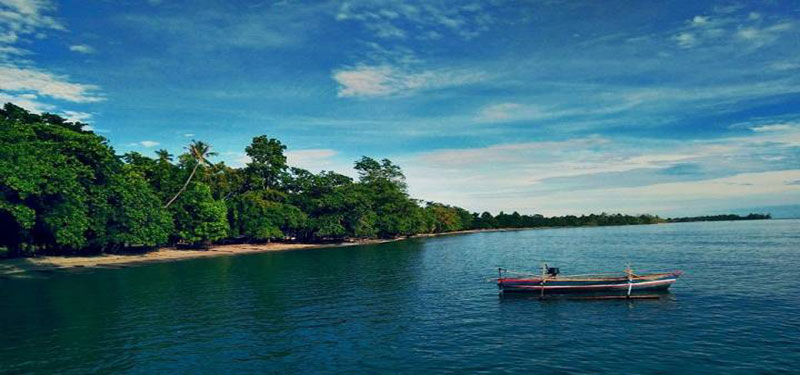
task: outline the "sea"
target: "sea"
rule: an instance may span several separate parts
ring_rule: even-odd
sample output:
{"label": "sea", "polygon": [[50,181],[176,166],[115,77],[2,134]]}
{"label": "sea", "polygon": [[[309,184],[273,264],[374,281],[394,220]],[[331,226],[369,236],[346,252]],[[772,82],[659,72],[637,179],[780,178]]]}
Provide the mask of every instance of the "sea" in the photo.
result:
{"label": "sea", "polygon": [[[227,256],[111,269],[39,272],[0,279],[0,374],[14,374],[444,374],[800,374],[800,220],[679,223],[635,226],[544,229],[480,233],[413,239],[376,245]],[[629,263],[636,273],[681,270],[685,274],[658,300],[573,300],[499,295],[496,280],[498,267],[536,273],[543,262],[560,268],[562,274],[622,271]]]}

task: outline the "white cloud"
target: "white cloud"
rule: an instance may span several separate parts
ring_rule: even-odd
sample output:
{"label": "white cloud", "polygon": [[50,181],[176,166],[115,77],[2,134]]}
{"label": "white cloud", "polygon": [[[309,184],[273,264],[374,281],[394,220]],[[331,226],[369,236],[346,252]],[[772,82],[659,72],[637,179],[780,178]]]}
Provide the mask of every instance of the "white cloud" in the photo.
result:
{"label": "white cloud", "polygon": [[671,39],[677,43],[680,48],[691,48],[701,46],[718,49],[736,49],[741,50],[743,42],[750,51],[757,49],[775,42],[785,33],[795,28],[795,21],[785,19],[770,19],[772,25],[765,25],[765,19],[761,14],[752,12],[747,15],[722,14],[718,13],[716,17],[697,15],[687,21],[685,25],[673,31]]}
{"label": "white cloud", "polygon": [[767,132],[780,131],[793,130],[795,127],[791,124],[770,124],[768,125],[762,125],[756,126],[751,128],[752,131],[757,132]]}
{"label": "white cloud", "polygon": [[[48,0],[0,0],[0,99],[13,103],[35,113],[46,112],[58,112],[55,105],[43,102],[47,98],[56,99],[79,103],[94,102],[104,100],[98,92],[98,86],[71,82],[68,77],[54,74],[38,69],[29,61],[22,61],[19,56],[31,55],[31,52],[17,45],[28,45],[26,37],[45,38],[48,30],[66,31],[65,27],[49,14],[57,10],[53,2]],[[87,52],[86,48],[78,48],[80,52]],[[70,111],[60,111],[65,114]]]}
{"label": "white cloud", "polygon": [[516,111],[522,106],[517,103],[501,103],[499,104],[491,105],[483,109],[480,114],[480,118],[490,121],[506,120],[514,116]]}
{"label": "white cloud", "polygon": [[[431,35],[441,36],[441,32],[448,32],[465,39],[471,39],[487,31],[495,21],[483,8],[482,4],[478,2],[462,5],[424,1],[392,2],[370,1],[360,2],[343,2],[335,16],[335,20],[342,21],[358,22],[379,38],[402,38],[412,34],[422,39],[430,39]],[[406,25],[405,29],[399,28]]]}
{"label": "white cloud", "polygon": [[236,168],[240,168],[245,166],[253,160],[249,156],[242,152],[236,151],[226,151],[224,152],[220,152],[219,154],[225,162],[229,165]]}
{"label": "white cloud", "polygon": [[0,91],[0,102],[3,103],[10,102],[27,110],[34,113],[39,113],[51,111],[55,110],[55,106],[48,104],[39,102],[36,95],[32,94],[26,94],[14,95]]}
{"label": "white cloud", "polygon": [[449,69],[416,71],[404,69],[389,65],[380,65],[374,66],[360,65],[355,67],[341,69],[333,72],[332,78],[339,84],[338,97],[367,97],[388,96],[400,94],[408,94],[416,91],[438,89],[475,83],[485,79],[485,73],[463,70]]}
{"label": "white cloud", "polygon": [[687,48],[693,47],[693,46],[697,45],[698,41],[696,36],[692,33],[686,32],[682,32],[674,37],[680,47]]}
{"label": "white cloud", "polygon": [[78,45],[71,45],[69,48],[70,51],[86,54],[91,54],[95,53],[95,49],[92,47],[88,45],[84,44],[80,44]]}
{"label": "white cloud", "polygon": [[[593,115],[616,112],[622,107],[608,105],[600,107],[582,108],[574,107],[566,109],[562,109],[532,104],[525,104],[509,102],[489,105],[480,110],[475,118],[476,121],[482,122],[520,121],[522,120],[531,121],[547,119],[552,119],[566,116],[583,115]],[[623,106],[627,108],[628,104]]]}
{"label": "white cloud", "polygon": [[558,192],[544,196],[536,196],[492,199],[491,204],[501,207],[529,207],[531,211],[551,214],[603,212],[652,213],[660,214],[672,212],[682,215],[689,213],[694,214],[725,213],[736,207],[744,205],[758,206],[783,205],[800,200],[800,186],[790,183],[800,177],[800,169],[737,174],[732,176],[694,181],[659,183],[634,187]]}
{"label": "white cloud", "polygon": [[745,173],[727,177],[689,182],[681,182],[657,184],[635,188],[610,189],[597,192],[613,194],[635,200],[652,201],[667,199],[672,200],[701,199],[718,199],[744,197],[751,195],[776,194],[790,192],[800,192],[800,187],[785,183],[800,177],[800,169],[794,170],[773,171],[754,173]]}
{"label": "white cloud", "polygon": [[11,46],[4,46],[0,45],[0,59],[5,59],[14,56],[20,56],[29,55],[30,51],[15,47]]}
{"label": "white cloud", "polygon": [[192,137],[196,135],[193,133],[185,133],[184,132],[183,137]]}
{"label": "white cloud", "polygon": [[159,145],[161,143],[154,141],[149,140],[145,140],[136,143],[133,145],[138,145],[147,148],[151,148]]}
{"label": "white cloud", "polygon": [[[298,167],[312,171],[331,170],[335,170],[341,173],[342,165],[335,157],[339,154],[337,151],[330,149],[308,149],[304,150],[286,151],[287,163],[291,166]],[[343,169],[350,169],[346,167]]]}
{"label": "white cloud", "polygon": [[[727,182],[748,182],[720,177],[751,173],[765,173],[792,164],[787,160],[796,160],[796,147],[800,146],[800,128],[766,125],[764,129],[749,135],[711,140],[678,141],[593,137],[589,137],[552,141],[502,144],[479,148],[442,150],[423,153],[397,160],[405,169],[412,196],[456,204],[472,210],[501,209],[525,209],[532,213],[546,206],[551,214],[639,208],[642,213],[658,207],[658,198],[624,201],[625,195],[620,193],[611,199],[593,191],[635,192],[649,185],[663,185],[677,189],[682,185],[667,185],[677,180],[694,180],[709,176]],[[775,186],[777,179],[755,189],[745,185],[728,187],[717,182],[692,186],[711,189],[729,189],[719,197],[787,191],[784,187]],[[713,191],[676,190],[669,198],[673,207],[686,207],[692,199],[714,195]],[[658,192],[666,196],[668,192],[650,187],[651,194]],[[622,190],[614,186],[632,186],[631,190]]]}
{"label": "white cloud", "polygon": [[45,0],[0,0],[0,43],[14,43],[18,41],[21,36],[49,29],[56,30],[64,30],[64,27],[52,17],[45,14],[54,11],[55,6],[52,2]]}
{"label": "white cloud", "polygon": [[709,24],[709,17],[705,16],[699,16],[699,15],[692,18],[691,24],[694,26],[701,26]]}
{"label": "white cloud", "polygon": [[766,27],[761,28],[756,26],[743,27],[737,31],[736,35],[739,39],[750,43],[752,48],[757,48],[774,43],[779,38],[782,33],[792,30],[795,25],[791,22],[782,22]]}
{"label": "white cloud", "polygon": [[103,101],[105,99],[95,92],[99,87],[92,85],[68,82],[68,77],[55,75],[47,72],[41,71],[31,68],[25,68],[6,65],[0,67],[0,90],[15,92],[34,92],[39,96],[48,96],[57,99],[80,103]]}
{"label": "white cloud", "polygon": [[777,71],[783,71],[794,70],[800,68],[800,63],[782,61],[784,62],[777,62],[770,65],[771,68]]}
{"label": "white cloud", "polygon": [[63,112],[63,117],[70,121],[77,122],[84,122],[89,120],[92,118],[92,114],[90,113],[75,111],[67,110]]}

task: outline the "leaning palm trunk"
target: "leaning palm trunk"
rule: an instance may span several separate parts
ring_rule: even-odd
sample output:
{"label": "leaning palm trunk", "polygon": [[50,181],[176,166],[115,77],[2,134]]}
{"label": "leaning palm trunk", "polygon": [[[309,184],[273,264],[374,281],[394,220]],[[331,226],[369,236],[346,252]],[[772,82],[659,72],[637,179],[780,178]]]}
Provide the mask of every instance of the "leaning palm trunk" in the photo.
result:
{"label": "leaning palm trunk", "polygon": [[185,190],[192,179],[196,172],[196,171],[200,165],[199,161],[193,169],[190,175],[187,179],[186,181],[181,188],[171,200],[167,202],[164,208],[168,208]]}

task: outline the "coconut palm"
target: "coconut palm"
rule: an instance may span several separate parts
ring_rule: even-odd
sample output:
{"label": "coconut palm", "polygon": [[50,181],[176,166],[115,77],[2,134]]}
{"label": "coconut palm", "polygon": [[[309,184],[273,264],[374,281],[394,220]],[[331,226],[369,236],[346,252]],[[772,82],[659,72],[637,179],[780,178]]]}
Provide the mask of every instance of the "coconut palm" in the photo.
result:
{"label": "coconut palm", "polygon": [[160,149],[154,152],[156,153],[156,154],[159,160],[159,161],[166,162],[171,162],[173,159],[173,155],[168,152],[168,151],[164,149]]}
{"label": "coconut palm", "polygon": [[211,146],[208,144],[201,141],[197,141],[193,140],[191,144],[186,148],[189,152],[189,156],[196,162],[188,178],[181,188],[171,200],[167,202],[164,208],[167,208],[183,193],[194,176],[198,168],[202,165],[214,165],[207,159],[218,154],[214,152],[210,152]]}

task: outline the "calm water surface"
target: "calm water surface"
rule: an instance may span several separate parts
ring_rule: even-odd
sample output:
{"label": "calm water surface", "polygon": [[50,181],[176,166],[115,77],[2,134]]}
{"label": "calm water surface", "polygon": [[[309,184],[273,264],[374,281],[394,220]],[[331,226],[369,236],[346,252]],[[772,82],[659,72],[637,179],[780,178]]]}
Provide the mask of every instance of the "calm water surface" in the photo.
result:
{"label": "calm water surface", "polygon": [[[78,274],[59,273],[24,279],[0,279],[0,372],[12,374],[159,373],[269,373],[528,374],[594,374],[598,373],[657,374],[783,374],[800,372],[800,220],[776,220],[751,222],[692,223],[629,227],[561,229],[477,234],[414,240],[364,247],[259,254],[149,265],[119,270],[94,270]],[[495,275],[498,264],[513,269],[535,269],[543,259],[569,273],[621,270],[628,261],[639,271],[680,269],[686,272],[667,298],[656,301],[544,301],[521,298],[499,298],[494,283],[486,281]]]}

